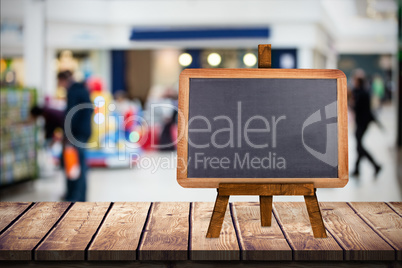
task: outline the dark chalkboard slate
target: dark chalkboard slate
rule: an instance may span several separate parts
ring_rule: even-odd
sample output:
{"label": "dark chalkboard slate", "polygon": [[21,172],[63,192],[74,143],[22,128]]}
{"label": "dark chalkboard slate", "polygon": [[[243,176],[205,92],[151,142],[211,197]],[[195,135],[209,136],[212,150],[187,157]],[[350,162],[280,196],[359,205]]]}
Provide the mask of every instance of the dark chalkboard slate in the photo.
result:
{"label": "dark chalkboard slate", "polygon": [[238,183],[243,182],[280,183],[313,182],[315,187],[343,187],[348,181],[347,162],[347,136],[346,79],[343,73],[337,70],[234,69],[187,69],[180,75],[179,112],[178,181],[183,187],[218,187],[219,183]]}

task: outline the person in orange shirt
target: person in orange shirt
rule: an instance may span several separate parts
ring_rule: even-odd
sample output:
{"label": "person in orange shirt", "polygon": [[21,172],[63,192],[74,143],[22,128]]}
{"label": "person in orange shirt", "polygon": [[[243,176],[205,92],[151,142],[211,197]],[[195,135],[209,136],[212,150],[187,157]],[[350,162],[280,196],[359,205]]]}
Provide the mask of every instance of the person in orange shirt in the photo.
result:
{"label": "person in orange shirt", "polygon": [[[65,148],[67,148],[63,154],[66,158],[64,161],[66,170],[67,184],[67,193],[64,200],[73,202],[82,201],[86,201],[87,176],[86,149],[87,142],[91,135],[91,121],[93,110],[93,106],[90,100],[89,93],[84,83],[75,82],[70,71],[63,71],[58,74],[58,85],[66,89],[67,91],[67,99],[66,118],[64,126],[65,136]],[[79,167],[77,167],[77,159],[78,157]]]}

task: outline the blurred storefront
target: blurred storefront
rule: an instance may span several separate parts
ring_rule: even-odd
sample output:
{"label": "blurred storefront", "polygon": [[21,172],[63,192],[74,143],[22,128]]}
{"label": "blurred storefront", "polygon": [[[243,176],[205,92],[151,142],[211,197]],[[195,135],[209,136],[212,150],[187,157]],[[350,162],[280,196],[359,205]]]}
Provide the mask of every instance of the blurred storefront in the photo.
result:
{"label": "blurred storefront", "polygon": [[[184,3],[180,1],[172,1],[155,5],[146,1],[127,2],[123,1],[60,1],[15,1],[5,1],[2,6],[10,11],[2,15],[2,40],[2,58],[24,57],[25,83],[41,89],[40,96],[53,95],[55,90],[55,74],[57,70],[55,60],[63,50],[72,50],[74,57],[86,62],[79,67],[85,76],[88,71],[103,78],[108,89],[112,89],[112,79],[117,79],[110,67],[117,58],[116,50],[134,51],[126,57],[127,68],[133,68],[133,77],[140,70],[149,68],[146,63],[151,55],[145,56],[146,50],[156,53],[167,48],[191,52],[196,66],[205,67],[206,55],[215,52],[221,54],[222,62],[215,67],[245,67],[241,60],[236,64],[237,59],[244,56],[243,52],[249,50],[255,54],[256,43],[271,43],[278,53],[273,53],[273,61],[278,63],[277,67],[300,68],[336,68],[336,58],[337,52],[334,46],[334,32],[328,24],[331,20],[321,14],[327,10],[313,2],[302,3],[294,2],[291,10],[286,3],[270,2],[262,5],[268,8],[251,9],[252,3],[245,5],[246,9],[240,8],[225,12],[225,16],[210,16],[211,12],[223,11],[226,6],[224,1],[218,1],[212,6],[204,2]],[[207,36],[201,39],[192,37],[191,32],[214,30],[218,27],[223,31],[262,29],[266,33],[246,36]],[[176,37],[139,39],[133,38],[133,32],[143,30],[144,26],[148,33],[160,28],[173,32],[187,30],[187,35]],[[308,9],[308,13],[295,11],[301,8]],[[180,12],[161,12],[164,10],[180,10]],[[239,26],[239,19],[248,23]],[[159,9],[152,13],[146,11],[154,8]],[[198,23],[188,24],[190,20]],[[285,16],[279,14],[292,13]]]}
{"label": "blurred storefront", "polygon": [[[213,5],[199,1],[188,2],[170,1],[156,5],[147,1],[27,1],[18,0],[14,1],[2,1],[3,11],[1,25],[2,59],[13,59],[15,65],[24,65],[15,68],[20,81],[27,85],[40,89],[39,96],[54,95],[56,90],[55,75],[59,67],[56,59],[61,60],[62,51],[70,50],[78,64],[76,68],[82,78],[91,75],[102,77],[107,90],[112,92],[127,85],[130,96],[140,98],[143,102],[149,88],[159,85],[160,72],[155,74],[168,60],[176,66],[163,70],[171,72],[171,77],[177,77],[178,58],[182,52],[188,52],[192,57],[192,62],[188,67],[211,67],[207,62],[208,55],[215,52],[221,57],[220,63],[212,67],[233,68],[248,67],[241,59],[248,51],[256,56],[255,46],[260,43],[271,43],[273,47],[273,67],[290,68],[337,68],[337,60],[340,54],[382,54],[390,55],[393,61],[396,50],[396,37],[392,33],[396,31],[395,23],[390,22],[391,18],[379,18],[377,24],[365,14],[360,14],[362,9],[371,7],[369,3],[362,7],[352,1],[337,3],[330,1],[291,1],[291,5],[282,1],[252,2],[239,5],[228,12],[225,1],[216,1]],[[356,12],[359,18],[353,18],[354,24],[348,25],[343,11]],[[370,33],[382,24],[386,30],[380,36]],[[165,52],[166,48],[178,52]],[[126,71],[120,71],[123,63]]]}
{"label": "blurred storefront", "polygon": [[[1,66],[4,83],[36,88],[38,92],[38,103],[46,103],[46,98],[63,100],[65,92],[57,88],[56,75],[58,71],[68,69],[74,72],[78,80],[96,77],[102,80],[103,90],[112,94],[119,91],[125,91],[130,99],[138,99],[144,108],[148,98],[159,98],[170,90],[177,90],[178,76],[183,68],[256,68],[257,45],[261,43],[272,43],[272,68],[340,68],[350,77],[353,68],[365,68],[370,76],[379,75],[389,92],[389,100],[396,84],[395,74],[397,41],[396,6],[395,1],[343,1],[339,2],[323,0],[301,2],[297,1],[253,1],[246,3],[237,3],[228,9],[227,1],[216,1],[212,4],[204,1],[185,2],[176,0],[154,3],[147,1],[50,1],[14,0],[2,1],[1,26]],[[63,109],[62,101],[55,105]]]}
{"label": "blurred storefront", "polygon": [[[209,1],[184,1],[178,0],[156,1],[57,0],[1,0],[1,79],[2,87],[36,88],[37,102],[61,110],[65,109],[65,90],[57,87],[57,72],[64,70],[71,70],[77,80],[89,80],[92,102],[100,96],[109,104],[115,103],[131,109],[116,112],[124,113],[125,118],[139,113],[147,119],[151,116],[151,105],[157,103],[177,106],[178,78],[183,68],[257,68],[257,44],[272,44],[272,68],[298,68],[341,69],[347,75],[350,89],[354,69],[363,68],[372,85],[383,87],[384,101],[392,107],[391,112],[396,115],[398,101],[397,84],[397,2],[392,0],[375,1],[351,0],[347,1],[319,0],[300,1],[294,0],[278,1],[270,0],[235,1],[229,5],[227,0]],[[157,144],[166,122],[173,119],[172,111],[156,111],[153,115],[154,124],[146,131],[132,125],[123,131],[127,140],[137,142],[145,135],[153,135]],[[120,131],[115,122],[110,129],[99,130],[99,124],[94,121],[97,135],[105,136],[104,141],[114,143],[115,148],[121,147],[121,142],[103,134],[110,132],[116,133]],[[112,159],[108,162],[94,154],[94,165],[103,166],[116,162]],[[103,117],[108,117],[105,107],[96,107],[95,113],[104,111]],[[151,149],[146,143],[141,150]],[[400,113],[394,121],[401,122]]]}

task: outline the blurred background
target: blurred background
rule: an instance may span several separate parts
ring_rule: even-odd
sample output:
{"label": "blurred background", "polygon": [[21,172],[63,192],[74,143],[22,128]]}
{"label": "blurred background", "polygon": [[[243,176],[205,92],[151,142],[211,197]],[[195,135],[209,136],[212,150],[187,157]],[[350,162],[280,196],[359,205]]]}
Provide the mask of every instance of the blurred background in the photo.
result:
{"label": "blurred background", "polygon": [[[178,80],[180,72],[185,68],[257,68],[257,44],[272,44],[272,68],[298,68],[341,69],[347,76],[350,93],[349,128],[349,158],[350,180],[347,186],[341,189],[318,189],[319,201],[402,201],[402,162],[400,157],[402,141],[402,95],[400,77],[402,38],[398,31],[401,19],[401,2],[394,0],[290,0],[212,1],[190,0],[137,1],[79,0],[1,0],[1,154],[0,201],[61,201],[66,191],[66,181],[61,163],[63,128],[44,115],[33,121],[31,110],[35,105],[49,114],[63,114],[66,107],[66,91],[57,85],[57,73],[67,70],[73,72],[76,81],[85,81],[95,107],[90,141],[99,141],[98,146],[87,150],[87,162],[89,166],[87,196],[87,201],[215,201],[216,189],[184,189],[176,183],[176,158],[175,145],[169,145],[177,134],[177,124],[173,107],[177,106]],[[364,87],[370,95],[370,105],[377,122],[369,125],[362,143],[381,168],[377,174],[368,159],[361,159],[359,175],[353,173],[357,156],[355,132],[356,128],[353,95],[356,77],[364,77]],[[126,118],[136,116],[149,120],[146,129],[135,121],[119,123],[118,116]],[[275,201],[294,200],[301,201],[303,197],[275,197]],[[257,201],[257,197],[232,197],[231,201],[246,200]],[[151,109],[156,104],[165,104],[165,108]],[[161,149],[154,145],[168,145]],[[98,105],[100,100],[107,105]]]}

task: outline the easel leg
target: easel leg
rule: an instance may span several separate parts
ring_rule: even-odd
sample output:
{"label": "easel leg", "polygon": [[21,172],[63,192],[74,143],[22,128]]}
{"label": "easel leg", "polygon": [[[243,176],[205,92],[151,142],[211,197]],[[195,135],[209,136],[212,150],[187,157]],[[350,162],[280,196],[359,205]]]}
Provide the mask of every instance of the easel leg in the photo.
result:
{"label": "easel leg", "polygon": [[217,238],[219,237],[223,222],[225,214],[229,199],[229,196],[225,196],[219,195],[219,191],[218,193],[214,208],[209,226],[206,237],[209,238]]}
{"label": "easel leg", "polygon": [[261,226],[271,226],[272,207],[272,196],[260,196],[262,195],[259,196],[260,202],[260,212],[261,222]]}
{"label": "easel leg", "polygon": [[305,201],[307,208],[313,232],[315,238],[326,238],[327,236],[326,232],[321,213],[316,195],[315,192],[313,196],[304,196]]}

